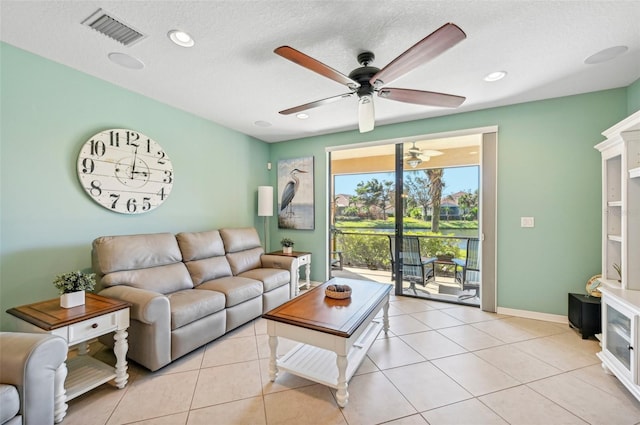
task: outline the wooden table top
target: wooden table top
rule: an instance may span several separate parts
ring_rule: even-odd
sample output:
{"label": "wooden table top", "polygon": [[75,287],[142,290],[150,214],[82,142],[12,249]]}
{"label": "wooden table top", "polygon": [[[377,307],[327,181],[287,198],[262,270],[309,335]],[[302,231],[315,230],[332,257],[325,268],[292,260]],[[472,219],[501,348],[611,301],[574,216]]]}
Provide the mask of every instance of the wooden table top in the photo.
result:
{"label": "wooden table top", "polygon": [[280,250],[281,251],[275,251],[267,253],[267,255],[275,255],[289,257],[295,257],[295,258],[310,254],[312,254],[310,252],[294,251],[293,252],[289,254],[284,252]]}
{"label": "wooden table top", "polygon": [[[368,281],[339,278],[334,278],[264,314],[263,318],[335,335],[347,338],[351,336],[364,321],[378,303],[386,297],[392,289],[392,285]],[[349,285],[352,289],[352,297],[345,299],[333,299],[325,296],[325,288],[332,284]]]}
{"label": "wooden table top", "polygon": [[126,308],[131,307],[130,303],[124,302],[90,293],[85,293],[85,305],[68,308],[64,308],[60,307],[60,299],[56,298],[31,304],[13,308],[6,311],[8,313],[42,329],[48,331],[59,328]]}

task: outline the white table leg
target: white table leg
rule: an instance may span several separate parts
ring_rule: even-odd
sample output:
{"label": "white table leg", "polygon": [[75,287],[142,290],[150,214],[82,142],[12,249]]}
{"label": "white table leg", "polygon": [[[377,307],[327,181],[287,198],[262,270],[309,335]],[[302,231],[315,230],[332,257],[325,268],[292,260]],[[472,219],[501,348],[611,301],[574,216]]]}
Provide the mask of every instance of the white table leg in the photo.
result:
{"label": "white table leg", "polygon": [[89,345],[86,341],[79,344],[78,345],[78,350],[77,348],[78,354],[79,355],[85,355],[89,354]]}
{"label": "white table leg", "polygon": [[310,289],[310,281],[311,269],[310,271],[311,266],[310,261],[306,264],[305,272],[306,270],[306,289]]}
{"label": "white table leg", "polygon": [[278,373],[277,362],[277,355],[278,337],[269,335],[269,340],[270,353],[269,364],[269,377],[272,382],[274,382],[276,378]]}
{"label": "white table leg", "polygon": [[336,361],[338,369],[338,374],[337,391],[336,396],[338,405],[341,407],[345,407],[347,404],[349,395],[347,390],[348,384],[346,378],[346,371],[348,363],[347,357],[345,356],[338,355]]}
{"label": "white table leg", "polygon": [[295,284],[296,290],[296,296],[299,295],[300,285],[300,272],[299,267],[296,262],[296,286]]}
{"label": "white table leg", "polygon": [[389,317],[388,313],[389,309],[389,302],[387,297],[387,300],[383,306],[383,329],[386,335],[388,333],[389,327]]}
{"label": "white table leg", "polygon": [[54,419],[55,423],[61,423],[66,415],[68,407],[66,400],[66,390],[64,386],[68,371],[66,364],[64,361],[57,369],[55,373],[54,382]]}
{"label": "white table leg", "polygon": [[114,353],[116,357],[116,375],[115,382],[117,387],[121,389],[126,386],[128,379],[126,355],[128,348],[127,337],[128,333],[123,329],[119,330],[116,330],[114,337]]}

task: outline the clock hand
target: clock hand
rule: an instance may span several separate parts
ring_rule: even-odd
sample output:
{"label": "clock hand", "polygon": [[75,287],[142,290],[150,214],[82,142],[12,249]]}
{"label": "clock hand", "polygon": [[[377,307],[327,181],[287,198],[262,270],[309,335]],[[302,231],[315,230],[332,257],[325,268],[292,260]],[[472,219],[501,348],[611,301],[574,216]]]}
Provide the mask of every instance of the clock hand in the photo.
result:
{"label": "clock hand", "polygon": [[132,166],[131,179],[133,180],[135,172],[135,169],[137,157],[137,151],[138,147],[136,145],[134,153],[134,157]]}

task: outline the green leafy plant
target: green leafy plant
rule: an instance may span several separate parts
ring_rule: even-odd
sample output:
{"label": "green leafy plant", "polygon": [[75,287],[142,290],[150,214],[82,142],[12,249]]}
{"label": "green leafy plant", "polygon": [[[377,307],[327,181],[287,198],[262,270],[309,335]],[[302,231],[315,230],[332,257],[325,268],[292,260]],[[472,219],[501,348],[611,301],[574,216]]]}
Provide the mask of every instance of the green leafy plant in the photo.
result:
{"label": "green leafy plant", "polygon": [[87,274],[80,271],[75,271],[57,275],[53,283],[53,284],[58,290],[60,294],[74,292],[83,290],[88,291],[92,291],[96,282],[94,273]]}
{"label": "green leafy plant", "polygon": [[286,238],[282,238],[280,242],[281,246],[286,247],[292,247],[294,246],[294,242],[292,239]]}

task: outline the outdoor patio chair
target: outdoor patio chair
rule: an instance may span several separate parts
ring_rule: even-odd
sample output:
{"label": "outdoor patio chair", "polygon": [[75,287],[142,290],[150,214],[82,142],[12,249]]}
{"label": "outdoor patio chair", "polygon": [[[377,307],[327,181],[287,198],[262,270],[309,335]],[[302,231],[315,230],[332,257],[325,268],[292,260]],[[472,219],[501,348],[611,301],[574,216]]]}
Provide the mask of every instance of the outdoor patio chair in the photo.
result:
{"label": "outdoor patio chair", "polygon": [[332,269],[337,270],[343,270],[343,263],[344,259],[342,251],[332,251],[331,254],[331,265]]}
{"label": "outdoor patio chair", "polygon": [[480,280],[479,255],[479,239],[475,238],[470,238],[467,242],[466,259],[461,259],[455,258],[452,260],[455,265],[455,275],[456,281],[460,283],[462,291],[471,290],[475,291],[471,294],[462,294],[457,298],[460,300],[479,297]]}
{"label": "outdoor patio chair", "polygon": [[[400,254],[403,260],[402,265],[402,271],[403,281],[409,281],[412,288],[416,282],[424,286],[428,281],[434,277],[435,273],[435,264],[436,258],[421,257],[420,252],[420,247],[419,238],[414,236],[405,236],[403,239],[403,249]],[[395,246],[396,236],[388,236],[389,240],[390,254],[392,270],[392,280],[396,280],[395,271]]]}

